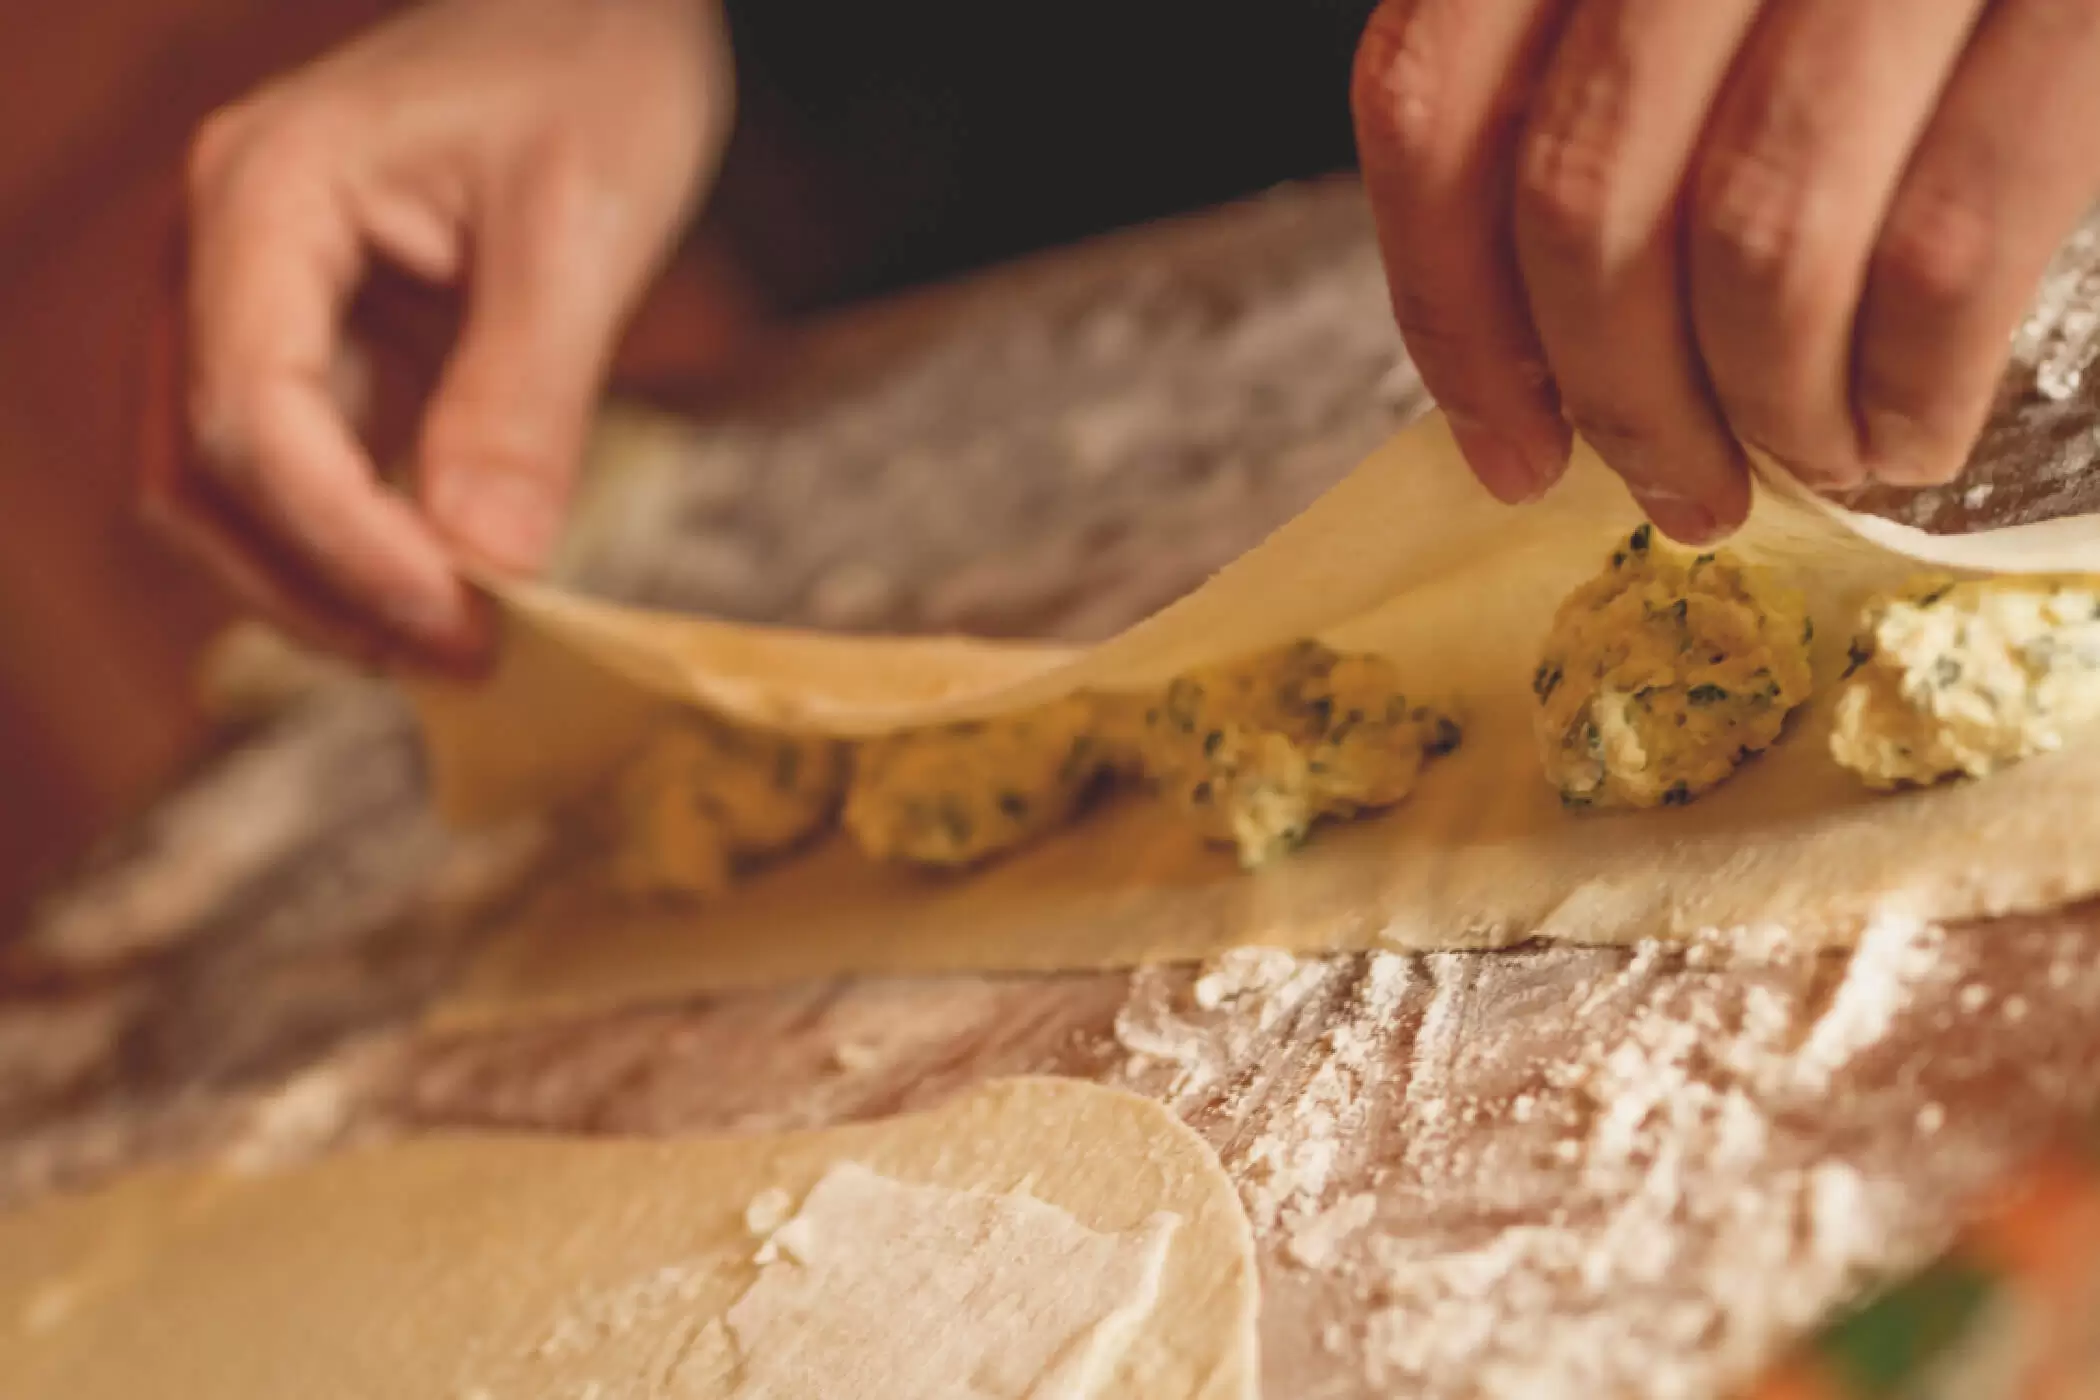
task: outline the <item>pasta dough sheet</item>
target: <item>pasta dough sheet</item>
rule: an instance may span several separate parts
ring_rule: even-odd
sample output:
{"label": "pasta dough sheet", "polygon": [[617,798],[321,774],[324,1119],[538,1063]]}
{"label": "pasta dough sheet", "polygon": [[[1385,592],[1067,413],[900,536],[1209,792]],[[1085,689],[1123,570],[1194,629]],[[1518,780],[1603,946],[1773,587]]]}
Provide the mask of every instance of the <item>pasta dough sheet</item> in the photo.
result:
{"label": "pasta dough sheet", "polygon": [[1258,1383],[1257,1282],[1249,1228],[1233,1188],[1205,1143],[1152,1101],[1076,1081],[1023,1078],[987,1085],[935,1111],[840,1129],[769,1137],[614,1143],[495,1137],[428,1140],[367,1150],[267,1177],[149,1174],[94,1196],[48,1203],[0,1221],[0,1389],[11,1400],[203,1400],[410,1395],[452,1399],[594,1394],[606,1400],[720,1400],[884,1394],[1252,1400]]}
{"label": "pasta dough sheet", "polygon": [[1412,694],[1458,715],[1465,741],[1391,811],[1321,833],[1304,852],[1249,875],[1142,802],[1117,803],[997,865],[953,879],[876,868],[835,842],[756,876],[720,903],[685,912],[622,908],[582,888],[553,891],[495,942],[439,1019],[478,1024],[804,977],[948,970],[1050,970],[1200,958],[1237,945],[1323,950],[1501,946],[1539,935],[1598,943],[1777,927],[1804,941],[1845,943],[1883,912],[1950,919],[2043,908],[2100,891],[2100,852],[2079,821],[2100,778],[2100,744],[2035,759],[1986,783],[1873,795],[1828,757],[1831,696],[1862,601],[1927,565],[1968,573],[2100,571],[2100,518],[2059,521],[1947,538],[1844,512],[1775,474],[1762,475],[1751,519],[1727,547],[1778,572],[1808,595],[1818,693],[1771,750],[1694,804],[1639,812],[1567,813],[1542,775],[1530,732],[1531,681],[1541,639],[1561,598],[1594,572],[1639,517],[1617,481],[1586,448],[1545,501],[1518,511],[1495,504],[1470,477],[1440,417],[1399,435],[1293,521],[1186,598],[1087,651],[936,640],[841,639],[646,615],[527,586],[505,590],[516,642],[491,688],[420,694],[441,801],[457,819],[484,819],[566,797],[636,740],[660,705],[699,702],[742,718],[855,735],[1024,707],[1079,689],[1148,690],[1187,669],[1302,636],[1392,657]]}

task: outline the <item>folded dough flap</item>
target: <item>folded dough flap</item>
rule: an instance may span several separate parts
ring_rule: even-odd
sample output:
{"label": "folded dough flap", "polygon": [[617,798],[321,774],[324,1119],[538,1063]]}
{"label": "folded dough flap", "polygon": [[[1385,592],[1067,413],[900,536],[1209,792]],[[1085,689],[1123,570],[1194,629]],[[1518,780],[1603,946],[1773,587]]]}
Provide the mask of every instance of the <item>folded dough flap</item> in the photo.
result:
{"label": "folded dough flap", "polygon": [[[690,703],[742,722],[849,737],[1011,712],[1082,690],[1145,691],[1186,670],[1306,636],[1392,655],[1424,688],[1462,710],[1524,693],[1537,644],[1559,598],[1599,567],[1615,539],[1640,520],[1622,486],[1584,445],[1563,480],[1537,504],[1515,510],[1497,503],[1472,479],[1441,416],[1433,414],[1392,439],[1298,516],[1177,602],[1091,649],[966,639],[850,636],[744,625],[612,605],[539,585],[490,581],[505,609],[508,640],[497,674],[475,688],[419,683],[415,689],[441,806],[454,820],[481,821],[571,798],[632,747],[665,706]],[[1751,520],[1728,546],[1795,575],[1823,629],[1840,635],[1862,595],[1922,565],[1972,572],[2100,572],[2100,517],[2059,520],[1960,537],[1939,536],[1845,510],[1764,469]]]}

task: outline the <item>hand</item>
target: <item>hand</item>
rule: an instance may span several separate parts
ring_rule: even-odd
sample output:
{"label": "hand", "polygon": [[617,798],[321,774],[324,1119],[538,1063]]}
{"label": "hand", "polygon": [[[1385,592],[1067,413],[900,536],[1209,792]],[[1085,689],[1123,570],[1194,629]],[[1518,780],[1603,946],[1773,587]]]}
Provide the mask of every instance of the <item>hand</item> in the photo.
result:
{"label": "hand", "polygon": [[1657,525],[1682,541],[1706,541],[1739,523],[1747,507],[1746,443],[1821,489],[1942,483],[1958,472],[1981,429],[2015,329],[2053,252],[2100,190],[2100,4],[2086,0],[1384,0],[1361,41],[1352,95],[1361,157],[1402,333],[1478,477],[1512,503],[1540,495],[1566,466],[1570,424],[1598,449]]}
{"label": "hand", "polygon": [[[364,658],[469,667],[486,655],[490,622],[454,561],[515,573],[536,570],[555,541],[596,397],[625,318],[658,269],[718,163],[730,121],[731,79],[716,0],[436,0],[211,117],[191,151],[185,327],[166,326],[162,372],[189,449],[149,454],[142,487],[149,514],[206,559],[250,605],[301,637]],[[413,502],[382,481],[352,409],[387,366],[350,343],[344,323],[356,296],[403,273],[420,284],[462,288],[465,310],[412,436]],[[183,437],[179,422],[148,425],[163,436]]]}

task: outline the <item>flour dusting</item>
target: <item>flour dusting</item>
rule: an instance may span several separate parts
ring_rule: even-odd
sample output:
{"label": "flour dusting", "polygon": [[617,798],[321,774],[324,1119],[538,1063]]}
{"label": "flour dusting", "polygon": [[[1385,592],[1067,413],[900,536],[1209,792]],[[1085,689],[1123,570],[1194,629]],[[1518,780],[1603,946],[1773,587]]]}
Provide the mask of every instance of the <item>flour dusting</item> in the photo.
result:
{"label": "flour dusting", "polygon": [[[1299,959],[1271,952],[1238,952],[1189,973],[1140,972],[1117,1024],[1127,1083],[1162,1095],[1200,1127],[1210,1113],[1247,1126],[1220,1146],[1269,1259],[1266,1306],[1354,1372],[1361,1392],[1491,1400],[1596,1396],[1709,1397],[1742,1383],[1841,1300],[1938,1248],[1952,1228],[1960,1199],[2015,1149],[1958,1129],[1947,1100],[1969,1092],[1960,1058],[1905,1058],[1921,1036],[2024,1028],[2034,1009],[2007,1013],[1976,947],[1907,918],[1886,917],[1844,956],[1799,949],[1776,930],[1716,932],[1690,945]],[[2032,1087],[2053,1098],[2066,1088],[2038,1075]],[[1932,1142],[1924,1170],[1911,1145]]]}

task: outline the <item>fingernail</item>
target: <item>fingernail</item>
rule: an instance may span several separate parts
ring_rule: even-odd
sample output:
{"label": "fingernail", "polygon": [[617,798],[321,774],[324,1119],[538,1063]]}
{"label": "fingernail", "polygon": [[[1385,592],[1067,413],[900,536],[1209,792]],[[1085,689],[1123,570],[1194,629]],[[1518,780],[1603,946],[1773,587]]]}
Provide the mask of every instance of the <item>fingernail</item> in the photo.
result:
{"label": "fingernail", "polygon": [[1894,486],[1916,488],[1940,485],[1954,478],[1965,463],[1949,456],[1945,440],[1932,436],[1914,416],[1871,406],[1862,412],[1866,462],[1864,475]]}
{"label": "fingernail", "polygon": [[1558,479],[1565,459],[1531,451],[1512,437],[1477,422],[1447,415],[1453,436],[1468,463],[1491,493],[1506,504],[1520,504],[1537,499]]}
{"label": "fingernail", "polygon": [[398,593],[381,601],[381,608],[388,621],[397,631],[418,639],[444,639],[459,636],[467,630],[472,620],[462,589],[455,586],[435,586],[412,593]]}
{"label": "fingernail", "polygon": [[1723,532],[1715,514],[1701,503],[1666,491],[1645,491],[1635,488],[1632,494],[1644,514],[1670,538],[1687,545],[1702,545],[1717,539]]}
{"label": "fingernail", "polygon": [[486,669],[491,655],[494,627],[487,600],[472,590],[459,585],[443,595],[400,596],[388,601],[384,612],[400,636],[388,662],[468,680]]}
{"label": "fingernail", "polygon": [[429,510],[446,535],[490,565],[513,572],[535,572],[551,550],[562,522],[558,504],[544,487],[515,472],[456,467],[442,471],[433,483]]}

